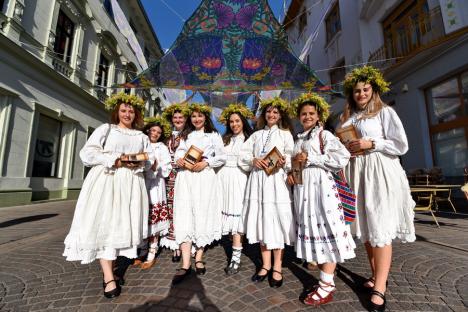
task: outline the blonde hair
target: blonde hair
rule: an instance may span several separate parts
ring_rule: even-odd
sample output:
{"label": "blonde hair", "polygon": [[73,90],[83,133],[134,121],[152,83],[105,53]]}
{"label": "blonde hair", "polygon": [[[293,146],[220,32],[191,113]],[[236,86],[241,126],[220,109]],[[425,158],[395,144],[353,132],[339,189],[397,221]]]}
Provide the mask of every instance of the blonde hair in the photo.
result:
{"label": "blonde hair", "polygon": [[[360,118],[360,119],[364,119],[371,118],[377,115],[383,108],[383,107],[388,106],[382,100],[379,93],[373,89],[373,93],[371,99],[363,110],[364,112]],[[340,119],[342,123],[346,122],[352,115],[352,114],[356,112],[361,111],[358,106],[353,97],[353,92],[347,96],[347,103],[345,107],[344,111]]]}

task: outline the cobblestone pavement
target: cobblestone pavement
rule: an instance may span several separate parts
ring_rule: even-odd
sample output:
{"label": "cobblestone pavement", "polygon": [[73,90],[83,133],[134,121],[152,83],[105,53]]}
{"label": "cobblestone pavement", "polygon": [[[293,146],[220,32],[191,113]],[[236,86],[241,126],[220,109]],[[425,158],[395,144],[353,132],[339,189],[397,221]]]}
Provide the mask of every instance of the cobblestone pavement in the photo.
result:
{"label": "cobblestone pavement", "polygon": [[[318,271],[307,271],[300,262],[295,262],[292,251],[288,250],[284,270],[284,285],[278,289],[271,289],[266,282],[254,284],[249,280],[258,262],[258,246],[248,246],[242,257],[243,264],[242,271],[235,276],[227,277],[223,271],[226,261],[225,244],[219,244],[206,252],[207,274],[200,277],[194,275],[187,281],[171,289],[170,282],[177,266],[171,262],[171,252],[163,251],[159,256],[157,265],[146,271],[130,266],[125,273],[126,283],[119,298],[110,300],[102,296],[101,275],[97,262],[88,265],[66,262],[62,256],[64,238],[69,228],[75,202],[66,201],[0,209],[0,311],[247,311],[295,311],[310,310],[299,299],[304,289],[313,284],[318,276]],[[468,311],[468,215],[444,213],[438,213],[441,229],[436,227],[428,215],[418,214],[416,219],[418,242],[410,244],[395,244],[393,264],[387,293],[388,311]],[[333,302],[314,310],[323,311],[363,311],[368,298],[365,293],[360,292],[356,285],[370,275],[364,250],[360,244],[357,258],[340,265],[336,280],[337,292]],[[120,265],[124,268],[125,261],[121,260]]]}

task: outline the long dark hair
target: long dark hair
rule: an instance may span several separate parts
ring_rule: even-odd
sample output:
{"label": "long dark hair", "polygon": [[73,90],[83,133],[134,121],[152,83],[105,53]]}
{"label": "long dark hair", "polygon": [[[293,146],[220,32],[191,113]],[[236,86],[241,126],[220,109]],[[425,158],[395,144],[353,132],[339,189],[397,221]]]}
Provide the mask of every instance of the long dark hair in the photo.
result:
{"label": "long dark hair", "polygon": [[156,126],[160,128],[161,130],[161,134],[157,141],[158,142],[164,142],[166,139],[164,132],[164,127],[163,129],[162,125],[157,122],[153,122],[146,124],[142,131],[148,136],[149,136],[149,131],[151,128]]}
{"label": "long dark hair", "polygon": [[205,116],[204,131],[206,133],[218,133],[212,121],[209,113],[206,113],[197,111],[193,111],[192,114],[188,117],[183,130],[182,131],[180,135],[181,139],[182,139],[186,140],[188,136],[191,132],[195,130],[195,128],[192,123],[191,120],[191,116],[193,113],[198,112],[196,113],[201,113]]}
{"label": "long dark hair", "polygon": [[239,113],[233,112],[227,119],[225,126],[226,126],[226,130],[223,136],[223,141],[225,146],[229,144],[231,139],[234,134],[229,124],[230,123],[230,119],[233,114],[235,114],[239,117],[241,121],[243,126],[242,130],[245,138],[245,142],[250,136],[253,132],[252,128],[245,117]]}
{"label": "long dark hair", "polygon": [[275,108],[279,111],[281,118],[278,124],[278,126],[280,129],[292,131],[292,124],[287,112],[285,112],[278,107],[277,107],[269,105],[265,107],[264,107],[257,121],[256,125],[256,129],[259,130],[263,129],[267,123],[266,122],[266,113],[269,108]]}

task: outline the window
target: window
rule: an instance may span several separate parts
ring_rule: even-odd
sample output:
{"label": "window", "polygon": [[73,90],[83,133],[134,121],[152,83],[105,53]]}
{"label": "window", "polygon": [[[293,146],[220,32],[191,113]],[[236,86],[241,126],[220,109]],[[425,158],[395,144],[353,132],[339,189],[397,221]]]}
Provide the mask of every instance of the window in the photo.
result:
{"label": "window", "polygon": [[[84,166],[84,170],[83,179],[85,179],[91,169],[91,167]],[[91,127],[88,127],[88,129],[87,140],[88,140],[94,131],[95,129]]]}
{"label": "window", "polygon": [[0,0],[0,12],[4,11],[3,10],[4,2],[4,0]]}
{"label": "window", "polygon": [[330,42],[334,37],[341,29],[341,25],[338,0],[337,2],[332,9],[328,15],[325,21],[326,27],[327,42]]}
{"label": "window", "polygon": [[109,62],[107,58],[101,53],[99,63],[97,81],[97,85],[102,86],[107,86],[108,82]]}
{"label": "window", "polygon": [[450,177],[461,177],[463,169],[468,163],[468,70],[437,84],[426,90],[426,95],[432,147],[435,165],[442,168],[444,175]]}
{"label": "window", "polygon": [[301,35],[306,27],[307,25],[307,12],[306,8],[303,8],[302,12],[299,18],[299,35]]}
{"label": "window", "polygon": [[334,69],[330,70],[329,74],[330,76],[330,82],[332,89],[337,90],[343,86],[341,85],[344,80],[346,74],[345,65],[345,60],[343,59],[334,66]]}
{"label": "window", "polygon": [[61,135],[62,123],[59,121],[50,117],[40,114],[39,119],[38,130],[36,140],[34,156],[32,176],[35,177],[57,177]]}
{"label": "window", "polygon": [[74,34],[74,30],[75,26],[71,19],[66,16],[64,12],[60,10],[57,23],[56,30],[56,36],[55,41],[54,50],[57,54],[56,57],[70,64],[70,59],[71,53]]}
{"label": "window", "polygon": [[400,5],[383,21],[386,57],[398,57],[405,56],[422,47],[435,43],[444,36],[442,16],[439,5],[430,10],[427,0],[414,0],[412,1],[402,1]]}

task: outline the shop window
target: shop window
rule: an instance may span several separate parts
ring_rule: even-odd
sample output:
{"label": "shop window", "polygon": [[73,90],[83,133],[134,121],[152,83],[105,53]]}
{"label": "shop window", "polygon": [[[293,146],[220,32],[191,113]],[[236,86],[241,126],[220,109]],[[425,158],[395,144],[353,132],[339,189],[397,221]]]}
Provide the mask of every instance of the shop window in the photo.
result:
{"label": "shop window", "polygon": [[450,177],[461,177],[464,168],[468,163],[468,72],[464,72],[437,84],[431,87],[426,90],[426,95],[432,147],[435,165],[442,168],[444,175]]}
{"label": "shop window", "polygon": [[35,146],[32,176],[35,177],[57,177],[59,161],[60,142],[61,138],[62,122],[42,114],[40,114]]}
{"label": "shop window", "polygon": [[74,33],[75,26],[71,19],[62,11],[60,10],[58,17],[56,29],[56,35],[54,47],[54,52],[57,53],[56,58],[60,59],[70,64],[70,60],[72,48]]}
{"label": "shop window", "polygon": [[330,42],[341,29],[341,25],[338,0],[328,15],[325,21],[326,26],[326,30],[327,42]]}
{"label": "shop window", "polygon": [[[91,169],[91,167],[84,166],[84,172],[83,179],[85,179]],[[88,127],[87,140],[88,140],[94,131],[95,129],[91,127]]]}

